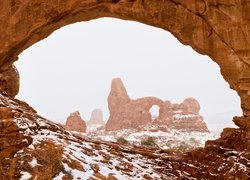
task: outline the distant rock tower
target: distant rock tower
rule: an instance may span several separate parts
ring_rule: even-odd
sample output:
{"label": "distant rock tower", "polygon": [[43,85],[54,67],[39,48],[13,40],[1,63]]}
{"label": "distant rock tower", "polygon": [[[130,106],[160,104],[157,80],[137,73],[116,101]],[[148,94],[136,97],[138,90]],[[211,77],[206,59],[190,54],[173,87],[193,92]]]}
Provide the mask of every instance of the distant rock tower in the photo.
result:
{"label": "distant rock tower", "polygon": [[67,118],[66,125],[64,126],[66,130],[73,131],[81,132],[85,133],[86,131],[86,125],[85,121],[81,118],[79,111],[74,111],[76,112],[71,113],[69,117]]}
{"label": "distant rock tower", "polygon": [[103,113],[101,109],[94,109],[91,114],[91,117],[89,121],[87,121],[87,126],[92,125],[97,125],[95,124],[101,125],[105,125],[105,122],[103,120]]}
{"label": "distant rock tower", "polygon": [[101,129],[103,128],[104,130],[105,122],[103,120],[103,113],[101,109],[94,109],[91,114],[91,116],[90,120],[86,122],[87,126],[87,130],[88,132],[93,131],[97,131],[95,130]]}

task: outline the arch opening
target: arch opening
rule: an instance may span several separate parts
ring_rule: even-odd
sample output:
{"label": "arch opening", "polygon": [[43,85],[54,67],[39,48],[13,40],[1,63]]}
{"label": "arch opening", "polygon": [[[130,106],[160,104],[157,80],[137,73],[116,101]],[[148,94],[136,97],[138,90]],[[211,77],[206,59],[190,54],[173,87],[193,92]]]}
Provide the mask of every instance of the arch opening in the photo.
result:
{"label": "arch opening", "polygon": [[160,114],[160,109],[159,105],[154,105],[150,108],[149,113],[150,111],[152,121],[156,120],[159,116]]}
{"label": "arch opening", "polygon": [[[108,151],[113,148],[120,154],[124,153],[124,149],[110,144],[81,139],[84,143],[70,139],[64,129],[49,121],[43,119],[30,107],[25,103],[13,98],[17,94],[19,86],[19,77],[12,66],[22,51],[48,36],[56,30],[66,25],[82,21],[86,21],[103,17],[111,17],[135,21],[161,28],[171,33],[183,44],[188,45],[201,54],[207,55],[219,65],[222,76],[229,84],[230,88],[236,91],[241,99],[241,105],[243,116],[232,119],[239,128],[225,128],[219,139],[212,141],[207,141],[204,148],[198,148],[187,154],[178,153],[172,156],[162,156],[163,151],[153,150],[156,148],[147,148],[151,155],[142,148],[137,152],[141,155],[138,162],[138,156],[133,149],[126,146],[126,153],[132,156],[123,156],[132,164],[131,172],[139,178],[155,176],[164,179],[178,176],[209,179],[215,179],[213,177],[246,179],[249,175],[248,161],[249,153],[250,107],[250,55],[249,44],[250,40],[249,25],[249,2],[245,1],[205,1],[195,0],[191,3],[187,1],[175,1],[135,0],[131,1],[121,0],[100,0],[96,1],[68,0],[60,1],[45,0],[0,1],[0,73],[1,125],[4,136],[0,154],[4,159],[0,165],[6,168],[6,164],[11,164],[11,168],[7,168],[0,176],[4,179],[31,177],[44,177],[44,173],[39,171],[35,168],[30,168],[27,173],[22,171],[38,160],[41,153],[37,153],[37,149],[32,150],[29,145],[35,137],[39,136],[40,142],[48,139],[48,134],[55,135],[49,138],[53,140],[41,148],[43,157],[56,157],[47,159],[46,164],[40,164],[39,168],[45,167],[45,169],[53,173],[45,173],[47,178],[58,177],[65,173],[64,177],[73,175],[74,169],[66,171],[71,165],[62,167],[64,161],[70,161],[69,155],[75,154],[74,151],[82,152],[78,160],[85,163],[86,154],[78,149],[86,150],[86,144],[93,145],[92,152],[98,152],[102,143],[106,145],[101,147]],[[60,144],[64,153],[59,159],[52,154],[57,151]],[[142,144],[147,145],[155,145],[155,138],[150,137]],[[95,172],[103,168],[89,163],[88,169]],[[140,170],[145,168],[145,161],[149,168],[154,174],[146,174]],[[69,143],[76,146],[71,150],[67,147]],[[121,169],[117,174],[127,177]],[[158,164],[167,171],[159,171]],[[121,138],[121,142],[126,143],[126,139]],[[99,161],[99,158],[91,157],[95,161]],[[27,156],[18,156],[24,152]],[[16,158],[22,158],[19,164]],[[80,172],[81,176],[85,176],[85,172]],[[51,133],[47,134],[46,127]],[[228,110],[228,105],[223,108]],[[196,144],[196,139],[191,140]],[[176,156],[179,162],[176,164]],[[28,126],[32,123],[32,128]],[[181,144],[184,149],[185,144]],[[175,134],[170,137],[175,137]]]}
{"label": "arch opening", "polygon": [[[204,69],[192,68],[192,66],[198,65],[212,68],[216,68],[202,77],[210,77],[210,79],[203,80],[202,78],[194,80],[198,82],[196,87],[198,94],[198,99],[204,102],[204,95],[203,91],[215,85],[209,85],[206,83],[214,81],[218,86],[223,80],[223,84],[214,89],[212,97],[208,98],[211,109],[219,100],[215,98],[220,92],[222,101],[225,100],[231,101],[222,91],[226,90],[238,105],[239,101],[229,89],[223,79],[216,81],[211,79],[220,76],[218,67],[213,63],[207,57],[198,55],[190,56],[194,51],[190,48],[183,46],[173,38],[167,39],[171,36],[164,31],[140,24],[131,22],[131,27],[125,30],[130,23],[114,19],[100,19],[86,23],[79,23],[64,28],[55,33],[47,39],[50,45],[39,43],[32,47],[33,49],[31,56],[28,56],[29,52],[24,52],[23,55],[17,63],[19,70],[23,68],[18,63],[31,63],[22,70],[28,74],[20,76],[28,77],[25,83],[27,88],[21,91],[33,96],[33,100],[27,98],[20,94],[18,97],[27,101],[38,109],[44,116],[62,123],[68,114],[77,110],[87,109],[82,111],[83,119],[88,120],[91,111],[97,107],[104,109],[104,119],[108,120],[108,113],[106,101],[109,89],[110,82],[112,78],[126,74],[125,71],[132,71],[134,75],[138,74],[138,70],[145,66],[144,72],[150,72],[148,78],[149,84],[144,83],[145,79],[145,74],[127,77],[126,83],[130,83],[130,87],[133,97],[159,96],[162,99],[180,103],[186,98],[193,95],[194,88],[190,88],[189,80],[202,75]],[[208,125],[210,130],[219,126],[215,131],[219,131],[226,126],[233,126],[228,119],[232,116],[239,112],[239,107],[226,116],[219,116],[228,113],[230,110],[221,113],[221,109],[225,106],[221,104],[214,113],[203,111],[207,108],[203,106],[201,114],[206,118],[214,122]],[[46,99],[54,99],[54,102],[58,102],[63,105],[65,101],[72,106],[64,111],[64,115],[54,116],[55,111],[60,112],[65,108],[55,103],[48,114]],[[92,82],[98,82],[104,73],[110,73],[112,68],[110,64],[122,71],[123,65],[126,69],[122,74],[117,71],[110,75],[105,81],[107,83],[100,83],[97,89]],[[88,108],[85,103],[93,101],[90,97],[94,97],[103,86],[107,88],[104,96],[95,99],[101,98],[105,103],[99,103],[96,99]],[[44,73],[44,69],[51,74],[49,80],[46,80],[50,87],[45,89],[42,82],[46,79],[41,74]],[[81,98],[80,91],[84,92],[90,84],[92,89],[88,91],[93,93],[86,93],[87,96]],[[123,34],[130,34],[132,39],[138,39],[131,44],[130,38],[121,38]],[[180,53],[179,48],[185,47],[185,56],[175,56]],[[42,88],[45,93],[39,95],[42,100],[36,98],[38,90]],[[150,41],[152,45],[143,47],[140,42]],[[135,55],[140,53],[136,66],[133,60]],[[50,65],[43,68],[45,59],[49,60]],[[176,92],[180,93],[184,89],[188,92],[176,97]],[[29,84],[31,81],[36,90],[32,92]],[[78,102],[74,105],[74,99],[82,99],[82,102]],[[44,104],[42,108],[36,106],[38,100],[40,104]],[[102,56],[93,56],[97,50]],[[127,62],[133,66],[128,67],[122,62]],[[105,67],[107,65],[106,69],[97,69],[97,66]],[[78,48],[69,49],[76,43]],[[109,57],[112,50],[112,55],[116,62]],[[62,78],[66,72],[68,73],[66,79]],[[61,92],[66,88],[69,94]],[[204,62],[196,60],[200,58],[204,58]],[[162,65],[163,59],[169,63]],[[30,76],[30,68],[33,72],[34,76]],[[57,87],[59,82],[63,84],[60,88]],[[111,24],[117,24],[112,27],[113,31],[110,30]],[[147,34],[154,33],[150,39]],[[90,80],[94,75],[97,75],[96,79]],[[89,59],[95,63],[90,64],[87,60]],[[67,49],[66,53],[62,53],[62,49]],[[181,72],[185,72],[185,77],[181,76]],[[131,53],[124,54],[124,49]],[[155,63],[150,62],[151,59],[155,59]],[[57,89],[53,95],[52,89]],[[69,60],[62,61],[63,57]],[[69,43],[63,42],[64,38]],[[158,44],[159,48],[153,48]],[[80,49],[86,49],[85,53]],[[41,73],[35,79],[35,75]],[[171,41],[168,46],[167,41]],[[65,69],[60,72],[60,68]],[[87,83],[83,86],[83,81]],[[97,42],[92,41],[96,38]],[[35,56],[36,52],[40,55]],[[78,42],[77,39],[83,39]],[[165,71],[169,72],[164,75]],[[78,36],[82,33],[82,37]],[[168,34],[166,37],[162,35]],[[139,51],[137,47],[141,47]],[[183,62],[184,66],[180,66]],[[154,91],[149,90],[154,88]],[[175,98],[170,99],[175,95]],[[169,58],[167,54],[171,55]]]}
{"label": "arch opening", "polygon": [[[48,4],[45,2],[43,6],[36,6],[35,2],[21,3],[3,3],[1,7],[13,9],[13,6],[18,9],[22,7],[20,11],[14,11],[10,15],[3,11],[2,17],[9,16],[11,24],[2,20],[3,33],[5,36],[0,37],[2,42],[0,56],[0,71],[2,72],[9,69],[12,64],[17,58],[22,51],[35,43],[48,36],[57,29],[66,25],[81,21],[85,21],[103,17],[113,17],[127,20],[131,20],[140,22],[164,29],[170,32],[177,37],[180,42],[184,44],[189,45],[196,51],[201,54],[206,54],[220,66],[222,75],[226,81],[230,84],[230,88],[236,90],[241,99],[241,106],[245,117],[249,116],[250,111],[249,80],[249,65],[247,53],[239,53],[247,51],[247,41],[240,41],[245,38],[237,38],[243,36],[248,33],[246,32],[235,29],[236,33],[231,33],[234,41],[222,31],[219,29],[223,28],[228,30],[227,25],[231,25],[234,18],[226,18],[226,23],[215,23],[221,20],[217,18],[226,15],[218,11],[214,11],[217,7],[204,3],[199,3],[195,6],[182,2],[176,3],[172,1],[167,1],[162,3],[158,3],[150,1],[145,2],[139,0],[137,1],[99,1],[94,3],[88,2],[82,2],[71,4],[69,0],[61,7],[62,4]],[[236,14],[226,14],[229,17]],[[216,16],[211,12],[217,12]],[[28,8],[33,6],[37,8]]]}

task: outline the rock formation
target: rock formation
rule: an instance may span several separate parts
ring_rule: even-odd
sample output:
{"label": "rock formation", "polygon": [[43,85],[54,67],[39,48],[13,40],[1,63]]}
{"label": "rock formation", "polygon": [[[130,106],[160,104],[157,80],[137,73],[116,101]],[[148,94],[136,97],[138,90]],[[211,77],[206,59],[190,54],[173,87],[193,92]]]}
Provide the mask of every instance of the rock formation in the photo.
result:
{"label": "rock formation", "polygon": [[[250,16],[250,2],[246,0],[170,0],[166,1],[146,0],[100,0],[96,1],[68,0],[61,1],[43,0],[10,1],[4,0],[0,2],[0,72],[4,80],[0,84],[0,179],[18,179],[23,176],[40,179],[47,179],[58,178],[71,179],[76,169],[83,173],[87,169],[95,169],[88,174],[93,177],[104,177],[99,168],[89,164],[96,162],[95,157],[101,155],[103,159],[99,167],[114,169],[116,173],[126,179],[135,174],[141,179],[159,175],[163,179],[186,179],[190,178],[207,179],[249,179],[250,175],[249,162],[250,136],[250,28],[249,24]],[[21,52],[65,25],[81,21],[85,21],[102,17],[112,17],[136,21],[158,27],[170,32],[182,43],[190,46],[197,52],[208,56],[219,65],[221,73],[232,89],[236,90],[240,97],[243,116],[234,118],[234,122],[240,128],[225,128],[219,139],[207,142],[205,147],[186,153],[181,154],[176,152],[172,153],[157,149],[143,149],[109,143],[92,141],[80,138],[73,135],[51,122],[38,116],[35,111],[24,102],[11,98],[17,94],[19,82],[16,75],[8,75],[13,63]],[[136,157],[141,156],[139,165],[144,167],[133,166],[138,162]],[[80,153],[79,162],[74,156],[76,151]],[[146,168],[154,175],[140,171]],[[114,175],[108,173],[105,177],[111,179]],[[73,150],[67,149],[69,145],[74,145]],[[35,165],[36,160],[39,165]]]}
{"label": "rock formation", "polygon": [[159,2],[154,0],[135,0],[131,1],[125,0],[99,0],[94,2],[90,0],[66,0],[62,2],[55,3],[50,0],[28,0],[24,1],[0,1],[0,72],[6,71],[13,63],[21,52],[35,43],[47,37],[54,31],[64,26],[72,23],[104,17],[113,17],[128,20],[136,21],[158,27],[170,32],[182,43],[186,45],[190,45],[198,53],[207,55],[219,65],[223,76],[232,89],[236,90],[241,98],[242,109],[245,116],[250,116],[250,51],[249,46],[250,38],[249,15],[250,2],[246,0],[233,1],[217,0],[171,0]]}
{"label": "rock formation", "polygon": [[11,97],[15,97],[18,94],[19,90],[19,75],[18,71],[13,64],[9,69],[6,70],[1,73],[0,74],[0,92],[3,94],[7,95]]}
{"label": "rock formation", "polygon": [[103,113],[101,109],[94,109],[91,114],[91,117],[89,121],[87,121],[87,124],[91,125],[92,124],[99,124],[104,125],[105,123],[103,120]]}
{"label": "rock formation", "polygon": [[77,111],[72,113],[71,113],[69,117],[68,117],[66,122],[65,129],[66,129],[70,131],[85,132],[86,132],[86,124],[84,120],[83,121],[80,115],[79,111]]}
{"label": "rock formation", "polygon": [[136,176],[139,179],[191,179],[249,179],[250,170],[249,165],[250,159],[249,155],[250,143],[249,131],[250,129],[250,119],[240,118],[235,118],[235,122],[241,126],[241,129],[224,129],[221,139],[207,142],[205,148],[199,148],[187,153],[170,150],[163,150],[156,147],[140,147],[88,139],[75,135],[56,124],[37,115],[35,111],[24,102],[11,98],[0,95],[0,100],[1,104],[0,111],[0,179],[80,179],[83,177],[87,179],[131,179]]}
{"label": "rock formation", "polygon": [[[112,81],[110,95],[109,93],[108,101],[110,113],[109,119],[106,125],[106,130],[108,131],[124,129],[133,128],[140,128],[143,126],[158,126],[162,128],[164,125],[166,130],[168,128],[189,131],[194,131],[209,132],[205,122],[203,120],[202,116],[199,115],[200,106],[197,100],[193,98],[188,98],[184,100],[181,104],[172,104],[168,101],[165,102],[157,98],[153,97],[147,97],[134,100],[130,99],[124,86],[121,79],[117,78]],[[153,119],[150,108],[155,105],[159,106],[159,118]]]}
{"label": "rock formation", "polygon": [[128,103],[129,101],[130,103],[130,99],[127,93],[125,86],[124,87],[123,83],[120,78],[117,78],[112,80],[111,87],[112,91],[110,93],[108,97],[108,103],[109,101],[108,106],[111,113],[113,112],[111,111],[116,111],[116,109],[123,105]]}
{"label": "rock formation", "polygon": [[105,124],[105,122],[103,120],[103,113],[101,109],[94,109],[91,114],[91,116],[90,120],[86,122],[87,126],[87,130],[89,131],[96,130],[100,128],[104,128]]}

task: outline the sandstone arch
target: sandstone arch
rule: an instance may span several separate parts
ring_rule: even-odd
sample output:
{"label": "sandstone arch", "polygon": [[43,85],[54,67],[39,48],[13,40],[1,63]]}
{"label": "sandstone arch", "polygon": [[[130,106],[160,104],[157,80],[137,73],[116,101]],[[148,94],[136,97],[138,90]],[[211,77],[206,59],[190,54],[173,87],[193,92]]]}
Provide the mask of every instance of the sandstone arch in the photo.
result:
{"label": "sandstone arch", "polygon": [[158,1],[152,0],[135,0],[131,1],[125,0],[88,0],[84,1],[80,0],[60,0],[56,1],[50,0],[39,0],[33,1],[29,0],[24,2],[18,0],[16,1],[0,1],[0,72],[6,71],[18,57],[21,52],[38,41],[45,38],[55,30],[68,24],[80,21],[85,21],[102,17],[112,17],[136,21],[162,28],[172,33],[182,43],[190,46],[199,53],[207,55],[219,64],[223,76],[232,89],[236,90],[241,98],[241,105],[245,116],[250,116],[250,57],[249,42],[250,38],[249,31],[249,23],[250,15],[249,10],[250,4],[247,0],[235,1],[207,0],[187,0],[183,1],[175,0]]}
{"label": "sandstone arch", "polygon": [[[124,148],[119,148],[115,145],[104,143],[108,148],[118,150],[117,154],[128,153],[132,154],[139,153],[146,160],[160,156],[161,161],[157,158],[151,166],[158,167],[153,171],[164,174],[163,168],[168,174],[179,175],[190,174],[190,177],[199,178],[218,179],[222,178],[227,179],[233,178],[244,179],[249,179],[250,119],[250,52],[249,48],[250,32],[249,22],[250,18],[250,2],[246,0],[181,0],[165,0],[161,1],[151,0],[47,0],[5,0],[0,2],[0,71],[4,78],[7,71],[7,74],[20,53],[31,45],[48,36],[57,29],[65,25],[80,21],[84,21],[102,17],[112,17],[136,21],[162,28],[172,33],[182,43],[190,46],[199,53],[207,55],[219,64],[223,76],[232,89],[236,90],[241,98],[244,117],[235,118],[236,123],[241,129],[225,128],[220,138],[214,141],[207,141],[205,147],[191,152],[176,156],[162,156],[158,150],[150,154],[142,149],[137,150]],[[43,135],[43,127],[51,132],[58,132],[56,137],[62,140],[61,145],[69,141],[76,143],[76,137],[71,136],[60,127],[38,116],[35,111],[24,102],[0,95],[1,105],[1,122],[0,120],[3,147],[0,152],[0,179],[12,179],[20,176],[22,165],[21,161],[13,157],[18,150],[32,151],[28,148],[32,141],[33,134]],[[41,154],[45,157],[51,157],[43,167],[48,172],[30,168],[32,175],[49,179],[56,176],[55,167],[61,168],[62,157],[55,158],[54,154],[58,151],[56,144],[48,143],[37,154]],[[9,96],[13,96],[17,93],[15,88],[9,95],[7,87],[12,87],[11,84],[4,84],[4,88]],[[28,125],[24,127],[18,127],[17,118]],[[82,141],[87,142],[91,140],[78,139],[78,144],[82,146]],[[96,147],[100,147],[100,142],[92,142]],[[24,157],[26,170],[29,163]],[[16,73],[12,82],[19,79]],[[158,168],[159,163],[164,165],[162,169]],[[6,164],[12,165],[6,169]],[[33,126],[29,128],[30,122]],[[13,86],[18,87],[18,83]]]}
{"label": "sandstone arch", "polygon": [[[146,97],[135,99],[130,98],[122,81],[119,77],[112,80],[111,89],[108,98],[108,103],[110,115],[105,127],[105,131],[113,131],[127,129],[133,129],[148,130],[159,131],[157,130],[167,131],[170,129],[174,129],[188,131],[192,131],[209,132],[205,122],[203,121],[203,117],[199,114],[200,106],[199,102],[193,98],[188,98],[184,100],[181,104],[173,104],[169,101],[164,101],[158,98],[154,97]],[[154,119],[152,116],[151,109],[154,105],[158,107],[158,116]]]}

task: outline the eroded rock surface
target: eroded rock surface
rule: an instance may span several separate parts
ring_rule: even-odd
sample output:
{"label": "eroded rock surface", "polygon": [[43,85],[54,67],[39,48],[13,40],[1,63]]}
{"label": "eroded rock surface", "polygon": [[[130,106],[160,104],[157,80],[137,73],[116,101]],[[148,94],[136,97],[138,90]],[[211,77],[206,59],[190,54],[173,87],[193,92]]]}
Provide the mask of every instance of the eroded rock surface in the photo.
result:
{"label": "eroded rock surface", "polygon": [[224,130],[221,138],[215,141],[207,142],[205,148],[199,148],[190,152],[182,152],[170,150],[163,150],[156,147],[125,145],[102,141],[92,140],[77,136],[67,131],[62,127],[37,115],[35,111],[24,102],[4,96],[0,94],[0,114],[1,118],[0,125],[0,179],[56,179],[75,179],[79,178],[94,179],[98,178],[105,179],[132,179],[136,178],[141,179],[147,178],[170,179],[188,179],[192,178],[199,179],[249,179],[250,175],[250,150],[249,134],[250,130],[249,119],[243,118],[236,118],[235,121],[242,126],[238,129],[234,129]]}
{"label": "eroded rock surface", "polygon": [[[101,176],[112,177],[112,174],[102,174],[95,165],[90,166],[89,164],[95,164],[98,159],[90,158],[92,162],[86,161],[93,155],[102,154],[103,161],[99,168],[111,166],[114,170],[118,159],[123,169],[116,167],[118,172],[126,179],[135,175],[146,178],[156,175],[141,171],[148,168],[150,172],[156,172],[164,179],[184,178],[225,179],[249,179],[249,153],[250,79],[250,28],[249,24],[250,16],[250,2],[246,0],[235,1],[231,0],[169,0],[165,1],[147,0],[136,0],[132,1],[120,0],[100,0],[96,1],[88,0],[66,0],[62,1],[44,0],[9,1],[3,0],[0,4],[0,72],[8,71],[21,52],[35,43],[47,37],[54,31],[66,25],[80,21],[85,21],[102,17],[112,17],[137,21],[167,30],[173,34],[182,43],[190,46],[199,53],[207,55],[219,65],[223,76],[232,89],[236,90],[241,99],[241,105],[244,115],[234,120],[239,129],[225,129],[220,140],[208,142],[206,147],[191,152],[187,154],[170,154],[159,150],[131,147],[125,147],[114,144],[101,142],[93,142],[82,139],[70,134],[60,127],[40,117],[25,103],[1,95],[0,124],[0,139],[1,143],[0,150],[0,179],[16,179],[24,175],[29,175],[33,178],[44,179],[60,178],[71,179],[76,169],[82,172],[93,167],[95,172],[90,172],[91,176]],[[78,148],[82,149],[79,163],[74,161]],[[39,164],[33,167],[29,162],[35,162],[34,156]],[[1,93],[6,95],[5,88],[1,88]],[[74,146],[72,150],[65,148],[68,146]],[[13,96],[17,93],[10,93],[9,96]],[[140,157],[140,164],[138,160],[138,153]],[[101,148],[106,152],[97,150]],[[132,166],[137,163],[140,166]]]}
{"label": "eroded rock surface", "polygon": [[[184,100],[181,104],[172,104],[168,101],[165,102],[160,99],[153,97],[147,97],[134,100],[130,99],[124,86],[121,79],[117,78],[112,81],[110,95],[109,93],[108,101],[110,113],[109,119],[106,125],[106,130],[109,131],[125,129],[134,128],[149,127],[159,128],[162,130],[169,128],[174,129],[189,131],[196,131],[207,132],[208,130],[206,124],[203,120],[202,116],[199,115],[200,106],[197,100],[193,98],[188,98]],[[155,120],[150,112],[151,107],[155,105],[159,107],[159,115]]]}
{"label": "eroded rock surface", "polygon": [[6,70],[0,73],[0,91],[3,94],[7,95],[11,97],[15,97],[18,94],[19,90],[19,84],[20,78],[19,80],[19,75],[18,71],[14,65],[13,65]]}
{"label": "eroded rock surface", "polygon": [[67,0],[55,2],[51,0],[44,0],[8,1],[0,1],[0,72],[5,71],[16,60],[21,52],[35,43],[47,37],[54,31],[64,26],[72,23],[104,17],[112,17],[136,21],[158,27],[170,32],[182,43],[186,45],[190,45],[198,53],[207,55],[219,65],[223,76],[232,89],[236,90],[241,98],[242,109],[245,116],[250,116],[250,32],[249,22],[250,16],[250,2],[246,0],[241,0],[237,1],[233,0],[170,0],[164,1],[146,0],[135,0],[131,1],[125,0],[100,0],[96,1],[88,0]]}
{"label": "eroded rock surface", "polygon": [[66,122],[65,129],[69,130],[70,131],[85,132],[86,132],[86,123],[81,117],[79,111],[77,111],[72,113],[71,113],[69,117],[68,117]]}

